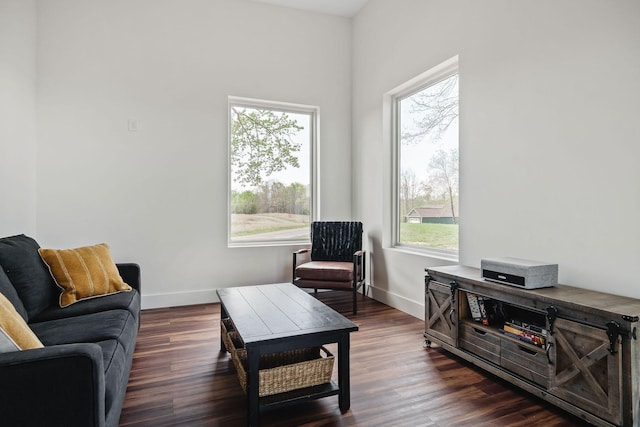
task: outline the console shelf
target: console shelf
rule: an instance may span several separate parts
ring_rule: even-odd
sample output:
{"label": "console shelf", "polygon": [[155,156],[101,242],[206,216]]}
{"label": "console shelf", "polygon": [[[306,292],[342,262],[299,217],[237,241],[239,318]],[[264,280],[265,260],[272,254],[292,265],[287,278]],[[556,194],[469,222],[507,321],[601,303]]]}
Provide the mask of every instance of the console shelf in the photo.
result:
{"label": "console shelf", "polygon": [[[636,330],[640,314],[640,300],[562,285],[549,288],[527,290],[482,280],[479,269],[461,266],[428,268],[425,278],[425,341],[428,347],[434,343],[476,365],[597,426],[638,426],[640,421],[639,369],[640,357]],[[479,316],[473,302],[478,296],[485,308],[485,315]]]}

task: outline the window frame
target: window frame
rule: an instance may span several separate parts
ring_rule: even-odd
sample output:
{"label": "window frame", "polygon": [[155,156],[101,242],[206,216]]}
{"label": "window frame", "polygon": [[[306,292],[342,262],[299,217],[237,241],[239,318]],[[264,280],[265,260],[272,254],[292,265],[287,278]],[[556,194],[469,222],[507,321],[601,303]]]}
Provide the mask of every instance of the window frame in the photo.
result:
{"label": "window frame", "polygon": [[[385,104],[389,111],[390,134],[391,156],[391,177],[390,247],[411,253],[457,262],[459,261],[460,247],[460,236],[458,242],[458,251],[435,248],[419,245],[414,245],[400,242],[400,187],[401,183],[400,154],[401,133],[400,124],[400,110],[399,105],[401,101],[421,91],[442,81],[455,74],[459,74],[459,61],[457,55],[413,78],[389,92],[385,96]],[[458,195],[458,201],[461,193],[459,182]],[[458,149],[460,153],[460,138],[458,138]],[[461,93],[458,89],[458,99]]]}
{"label": "window frame", "polygon": [[275,112],[279,112],[309,115],[310,136],[309,163],[309,184],[310,188],[309,195],[309,225],[316,219],[319,208],[318,192],[318,164],[319,120],[320,110],[318,106],[291,103],[233,96],[228,96],[227,109],[228,118],[227,139],[227,147],[228,151],[227,160],[228,164],[227,177],[227,245],[230,248],[242,247],[285,246],[310,244],[310,232],[302,239],[275,239],[233,241],[231,232],[232,198],[232,166],[231,157],[232,108],[237,107],[255,109],[267,109]]}

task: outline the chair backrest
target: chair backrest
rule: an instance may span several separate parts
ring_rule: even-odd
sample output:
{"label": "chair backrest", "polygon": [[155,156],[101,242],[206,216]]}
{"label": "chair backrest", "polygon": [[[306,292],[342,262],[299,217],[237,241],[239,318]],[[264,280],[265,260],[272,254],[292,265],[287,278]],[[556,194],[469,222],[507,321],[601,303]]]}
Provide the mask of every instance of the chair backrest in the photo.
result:
{"label": "chair backrest", "polygon": [[317,221],[311,223],[311,261],[336,261],[349,262],[353,261],[353,254],[362,249],[362,235],[363,227],[361,222],[342,222],[334,221],[330,222],[322,221]]}

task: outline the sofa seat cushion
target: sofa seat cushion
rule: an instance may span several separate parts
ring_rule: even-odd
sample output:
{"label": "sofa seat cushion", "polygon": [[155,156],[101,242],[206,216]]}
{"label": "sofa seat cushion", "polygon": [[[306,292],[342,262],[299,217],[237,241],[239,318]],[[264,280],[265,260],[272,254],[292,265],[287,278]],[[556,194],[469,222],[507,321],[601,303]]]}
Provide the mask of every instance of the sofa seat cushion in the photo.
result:
{"label": "sofa seat cushion", "polygon": [[64,308],[59,307],[59,305],[55,304],[46,309],[30,320],[32,323],[78,316],[94,313],[119,309],[129,311],[137,321],[141,307],[141,299],[140,295],[135,289],[130,292],[124,292],[113,294],[98,298],[83,300]]}
{"label": "sofa seat cushion", "polygon": [[328,280],[340,282],[351,282],[353,279],[353,262],[312,261],[300,265],[296,267],[296,276],[305,280]]}
{"label": "sofa seat cushion", "polygon": [[29,318],[34,317],[46,308],[55,303],[59,293],[58,289],[46,265],[38,253],[39,245],[33,238],[23,235],[0,238],[0,262],[7,276],[15,288],[27,312]]}
{"label": "sofa seat cushion", "polygon": [[137,321],[128,310],[112,310],[67,318],[29,324],[32,330],[45,346],[76,343],[93,343],[113,339],[118,340],[126,350],[134,347],[138,326]]}

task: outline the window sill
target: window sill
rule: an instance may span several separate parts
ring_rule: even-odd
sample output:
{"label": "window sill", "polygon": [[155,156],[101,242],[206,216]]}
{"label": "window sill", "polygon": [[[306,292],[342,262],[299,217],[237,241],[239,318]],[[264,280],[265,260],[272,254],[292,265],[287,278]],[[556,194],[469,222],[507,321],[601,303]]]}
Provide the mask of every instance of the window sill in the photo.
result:
{"label": "window sill", "polygon": [[410,246],[394,246],[387,249],[398,252],[429,258],[450,262],[455,263],[459,263],[459,254],[448,252],[450,251],[441,251],[434,249],[421,248]]}
{"label": "window sill", "polygon": [[260,242],[256,241],[236,242],[228,241],[227,246],[229,248],[243,248],[266,247],[272,247],[295,246],[302,246],[309,245],[312,243],[308,240],[306,241],[268,241]]}

